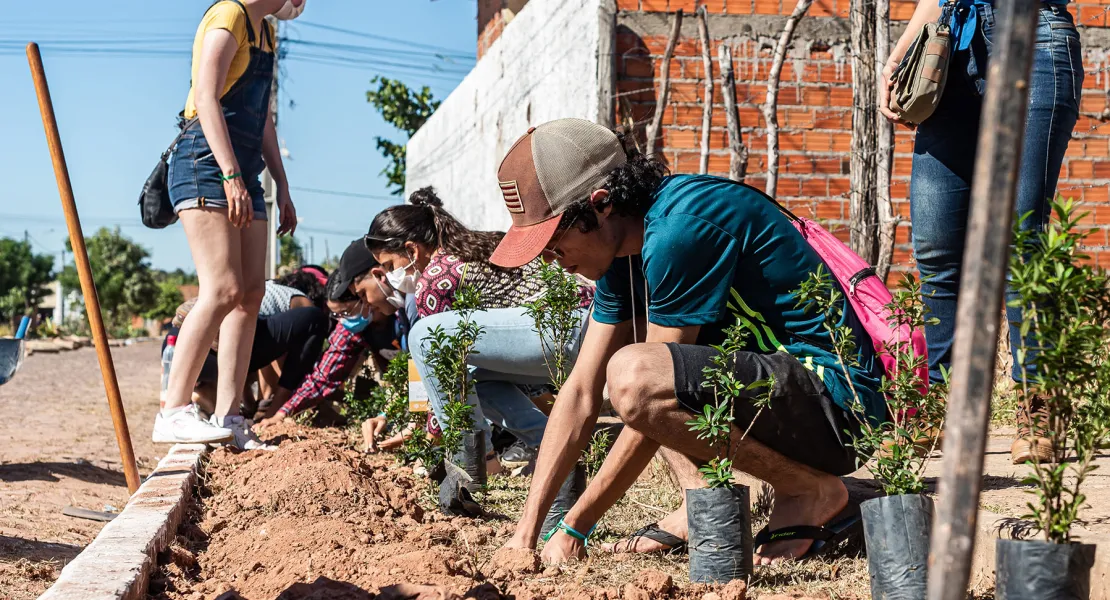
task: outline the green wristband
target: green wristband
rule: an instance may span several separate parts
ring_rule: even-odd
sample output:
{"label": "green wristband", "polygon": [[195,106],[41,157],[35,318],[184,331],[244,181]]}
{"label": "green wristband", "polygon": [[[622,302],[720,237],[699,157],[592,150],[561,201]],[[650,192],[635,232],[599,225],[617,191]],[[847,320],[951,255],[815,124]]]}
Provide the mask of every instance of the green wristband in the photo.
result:
{"label": "green wristband", "polygon": [[588,546],[588,539],[593,533],[596,528],[596,524],[592,527],[588,533],[584,534],[567,525],[564,520],[560,519],[559,523],[550,531],[543,538],[545,542],[550,540],[550,539],[557,531],[561,530],[568,535],[581,541]]}
{"label": "green wristband", "polygon": [[237,172],[236,173],[229,175],[221,175],[221,181],[224,182],[241,177],[241,173]]}

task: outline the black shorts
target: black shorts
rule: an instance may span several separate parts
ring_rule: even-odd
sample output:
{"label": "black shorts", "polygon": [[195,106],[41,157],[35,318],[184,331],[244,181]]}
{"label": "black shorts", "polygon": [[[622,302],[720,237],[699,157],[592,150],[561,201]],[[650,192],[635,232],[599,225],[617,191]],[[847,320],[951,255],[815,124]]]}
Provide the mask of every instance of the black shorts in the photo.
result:
{"label": "black shorts", "polygon": [[[768,379],[774,374],[775,382],[770,403],[751,424],[758,410],[752,402],[740,401],[734,407],[734,425],[742,431],[750,426],[749,437],[793,460],[829,474],[841,476],[857,470],[856,452],[849,444],[851,435],[855,435],[859,427],[848,413],[835,404],[819,378],[788,353],[763,354],[741,351],[734,355],[734,373],[739,381],[749,383]],[[667,343],[673,360],[675,392],[680,406],[699,415],[705,406],[716,404],[712,388],[703,387],[704,371],[718,351],[712,347]],[[766,393],[766,388],[752,390],[752,397]]]}

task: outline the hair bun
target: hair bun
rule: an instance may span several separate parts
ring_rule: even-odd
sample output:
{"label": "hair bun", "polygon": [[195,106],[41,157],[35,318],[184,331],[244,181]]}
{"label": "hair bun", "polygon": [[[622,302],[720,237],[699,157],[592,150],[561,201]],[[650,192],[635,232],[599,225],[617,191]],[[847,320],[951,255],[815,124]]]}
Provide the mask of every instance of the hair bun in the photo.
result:
{"label": "hair bun", "polygon": [[419,206],[431,208],[443,208],[443,201],[437,196],[434,187],[430,186],[426,186],[415,191],[409,196],[409,203],[415,206]]}

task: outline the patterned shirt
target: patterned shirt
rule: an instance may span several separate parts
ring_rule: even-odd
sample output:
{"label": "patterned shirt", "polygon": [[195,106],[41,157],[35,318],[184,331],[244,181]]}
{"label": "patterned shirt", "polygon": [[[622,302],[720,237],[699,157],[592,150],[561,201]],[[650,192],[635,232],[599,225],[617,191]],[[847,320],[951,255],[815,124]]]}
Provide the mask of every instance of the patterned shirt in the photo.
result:
{"label": "patterned shirt", "polygon": [[[360,333],[353,333],[338,323],[327,340],[329,344],[310,375],[305,379],[291,398],[278,410],[288,416],[316,406],[322,401],[341,389],[354,369],[360,364],[359,358],[365,350],[373,346],[372,338],[381,337],[375,335],[382,327],[370,327]],[[393,330],[391,320],[390,325],[386,330],[391,334]]]}
{"label": "patterned shirt", "polygon": [[[475,286],[479,292],[482,309],[508,308],[520,306],[542,294],[543,286],[536,275],[542,263],[541,257],[519,268],[511,269],[498,268],[485,261],[465,263],[458,256],[438,252],[430,260],[417,284],[416,297],[417,311],[420,318],[451,310],[457,290],[462,284]],[[593,297],[593,286],[581,279],[578,293],[582,300],[580,307],[588,307]]]}

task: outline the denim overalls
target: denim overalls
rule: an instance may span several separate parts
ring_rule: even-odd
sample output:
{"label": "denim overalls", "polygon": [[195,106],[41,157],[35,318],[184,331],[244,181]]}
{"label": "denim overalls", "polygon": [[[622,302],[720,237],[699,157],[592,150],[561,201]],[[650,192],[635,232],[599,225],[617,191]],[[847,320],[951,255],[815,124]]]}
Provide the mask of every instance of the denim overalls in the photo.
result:
{"label": "denim overalls", "polygon": [[[953,30],[956,40],[944,93],[935,113],[918,127],[914,147],[910,193],[913,244],[922,282],[923,301],[940,323],[926,327],[931,380],[940,380],[940,366],[950,366],[958,296],[982,103],[996,12],[1008,6],[1008,1],[993,5],[985,0],[959,0],[957,10],[964,32]],[[1021,159],[1015,209],[1017,216],[1032,213],[1021,225],[1026,230],[1041,230],[1050,218],[1049,200],[1055,196],[1061,165],[1077,119],[1084,75],[1079,34],[1064,2],[1045,2],[1040,7],[1030,84],[1025,136]],[[1020,345],[1020,308],[1006,308],[1014,360],[1013,378],[1020,379],[1021,365],[1016,356]],[[1016,296],[1008,289],[1007,300]]]}
{"label": "denim overalls", "polygon": [[[255,45],[256,36],[248,16],[247,26],[250,49],[250,61],[244,73],[220,100],[233,150],[239,164],[242,180],[252,199],[255,220],[267,220],[260,175],[265,167],[262,151],[263,134],[269,113],[275,55]],[[187,122],[182,118],[178,126],[187,129],[171,153],[168,172],[169,194],[176,212],[189,208],[202,207],[227,208],[228,204],[221,179],[222,172],[204,135],[198,119]],[[274,48],[269,28],[263,20],[263,35],[267,47]],[[233,1],[246,13],[246,8],[237,0]]]}

